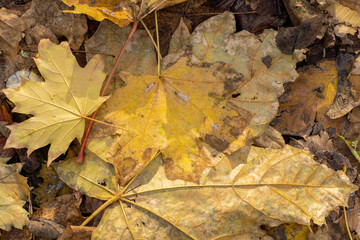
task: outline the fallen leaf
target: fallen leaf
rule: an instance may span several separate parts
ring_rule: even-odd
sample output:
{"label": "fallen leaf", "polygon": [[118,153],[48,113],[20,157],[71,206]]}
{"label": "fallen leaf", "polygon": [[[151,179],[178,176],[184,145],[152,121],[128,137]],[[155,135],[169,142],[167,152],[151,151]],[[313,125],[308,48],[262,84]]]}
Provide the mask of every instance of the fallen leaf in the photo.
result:
{"label": "fallen leaf", "polygon": [[142,76],[134,75],[126,76],[126,86],[117,90],[99,115],[104,116],[104,120],[125,127],[130,130],[116,138],[108,154],[108,161],[114,164],[123,183],[127,182],[145,164],[151,160],[161,151],[167,164],[169,173],[168,177],[177,178],[184,178],[191,181],[198,181],[201,173],[205,167],[212,164],[211,158],[204,150],[200,138],[216,150],[230,153],[244,145],[248,132],[247,127],[252,117],[251,113],[231,104],[226,101],[243,81],[242,76],[223,64],[213,64],[206,67],[199,67],[188,65],[188,58],[183,58],[159,76]]}
{"label": "fallen leaf", "polygon": [[98,21],[103,21],[104,19],[108,19],[116,24],[121,27],[125,27],[131,22],[138,22],[144,17],[153,11],[158,10],[162,8],[180,3],[187,0],[145,0],[137,1],[101,0],[94,1],[86,0],[61,0],[69,6],[74,6],[74,10],[65,11],[77,14],[86,14],[92,17]]}
{"label": "fallen leaf", "polygon": [[313,43],[317,38],[322,38],[324,35],[326,30],[326,26],[324,22],[324,17],[320,15],[320,16],[305,20],[298,26],[294,27],[280,28],[279,33],[276,38],[277,45],[282,52],[286,54],[293,54],[295,49],[303,49],[307,47]]}
{"label": "fallen leaf", "polygon": [[[158,76],[141,76],[124,74],[125,87],[117,89],[112,98],[99,111],[98,118],[127,128],[130,131],[116,135],[106,160],[113,164],[123,185],[138,172],[141,168],[161,151],[166,165],[168,177],[172,179],[179,178],[197,182],[203,169],[215,163],[204,149],[202,141],[219,151],[230,154],[239,148],[245,145],[247,141],[262,133],[276,114],[278,105],[277,99],[283,90],[282,83],[294,80],[297,75],[295,68],[296,61],[290,56],[281,53],[275,44],[276,31],[266,31],[259,38],[245,31],[235,34],[234,16],[230,13],[224,13],[206,21],[197,27],[186,45],[191,51],[181,49],[179,53],[171,54],[165,71]],[[94,131],[103,133],[105,128],[95,123]],[[104,154],[104,150],[89,149],[100,156]],[[172,66],[171,61],[178,61]]]}
{"label": "fallen leaf", "polygon": [[353,231],[355,231],[359,236],[360,234],[360,207],[359,198],[356,198],[355,201],[355,205],[353,209],[347,211],[348,220],[349,224],[349,228]]}
{"label": "fallen leaf", "polygon": [[327,60],[321,62],[318,67],[311,66],[304,70],[304,72],[299,72],[299,77],[295,82],[288,85],[289,90],[280,99],[280,105],[279,112],[280,116],[274,121],[275,128],[284,134],[288,134],[301,136],[308,135],[311,131],[315,121],[322,123],[326,118],[326,114],[335,98],[338,80],[338,75],[335,61]]}
{"label": "fallen leaf", "polygon": [[42,40],[39,45],[39,58],[34,59],[38,68],[46,82],[40,82],[24,81],[22,87],[15,89],[9,89],[3,90],[9,99],[17,105],[12,111],[27,114],[31,114],[34,116],[21,123],[14,124],[9,126],[11,133],[6,143],[6,147],[23,148],[28,148],[28,154],[41,147],[51,144],[48,156],[48,164],[65,152],[71,142],[75,138],[81,140],[85,126],[85,117],[95,111],[108,97],[100,97],[99,94],[105,74],[102,70],[104,66],[103,60],[101,56],[97,55],[89,62],[85,68],[81,68],[72,54],[68,43],[64,42],[59,45],[55,45],[48,40]]}
{"label": "fallen leaf", "polygon": [[21,41],[23,32],[26,29],[26,25],[24,21],[20,18],[14,14],[10,13],[6,8],[1,8],[0,11],[0,52],[3,52],[8,55],[13,56],[17,54],[19,49],[19,42]]}
{"label": "fallen leaf", "polygon": [[334,17],[338,22],[347,24],[348,25],[355,27],[360,27],[360,13],[347,7],[345,7],[339,3],[337,2],[326,8],[326,9],[332,17]]}
{"label": "fallen leaf", "polygon": [[[157,68],[156,53],[153,47],[153,45],[145,30],[137,29],[135,32],[122,57],[117,68],[116,73],[123,71],[141,75],[151,75],[157,73]],[[120,28],[112,22],[106,20],[101,22],[97,30],[91,38],[85,42],[85,48],[87,52],[87,59],[90,60],[94,55],[92,52],[107,54],[105,56],[105,71],[110,72],[115,64],[116,58],[120,52],[122,47],[126,40],[131,30],[131,27]],[[120,78],[115,74],[114,83],[109,87],[112,89],[118,88],[122,82]]]}
{"label": "fallen leaf", "polygon": [[[283,149],[266,149],[251,147],[249,154],[244,159],[236,158],[230,159],[223,155],[217,165],[207,169],[202,174],[200,185],[180,180],[169,180],[166,176],[166,168],[160,157],[156,158],[149,164],[127,185],[118,192],[112,194],[121,197],[107,209],[99,225],[92,235],[93,239],[117,239],[120,232],[123,239],[190,239],[210,239],[223,236],[235,236],[241,238],[242,234],[256,235],[261,233],[259,227],[262,223],[276,226],[285,222],[294,222],[310,226],[311,220],[320,225],[325,223],[325,218],[333,208],[339,205],[346,205],[349,194],[357,189],[349,180],[342,171],[335,172],[324,165],[320,165],[313,160],[309,152],[286,145]],[[113,185],[95,183],[99,182],[112,183],[115,175],[103,175],[103,168],[97,168],[98,164],[102,162],[98,157],[96,161],[89,162],[92,166],[75,165],[77,169],[73,168],[73,161],[64,161],[56,165],[56,170],[63,181],[77,189],[82,189],[89,196],[98,196],[105,192],[107,200],[111,198],[111,192],[117,191]],[[101,163],[109,168],[114,170],[112,164]],[[78,177],[73,177],[79,172],[83,173]],[[83,188],[85,181],[88,185],[87,189]],[[90,182],[94,185],[91,189]]]}
{"label": "fallen leaf", "polygon": [[360,12],[360,5],[358,1],[356,0],[341,0],[341,3],[342,5],[350,8],[357,11],[358,12]]}
{"label": "fallen leaf", "polygon": [[27,44],[38,44],[39,38],[43,37],[55,39],[51,36],[55,34],[57,38],[66,37],[72,49],[78,50],[83,43],[85,35],[87,32],[87,24],[85,16],[64,13],[63,10],[71,9],[59,0],[49,0],[45,1],[39,0],[32,0],[30,7],[21,17],[27,24],[27,37],[26,35]]}
{"label": "fallen leaf", "polygon": [[19,174],[23,164],[20,163],[8,165],[1,161],[0,162],[0,213],[1,211],[0,220],[0,229],[8,231],[13,227],[20,229],[24,226],[28,218],[28,213],[23,207],[30,193],[26,178]]}
{"label": "fallen leaf", "polygon": [[336,59],[336,64],[338,72],[338,78],[337,91],[334,100],[327,113],[328,116],[332,119],[338,118],[344,116],[360,103],[357,102],[355,91],[353,91],[351,82],[348,79],[348,77],[352,68],[354,60],[353,56],[349,54],[340,54]]}

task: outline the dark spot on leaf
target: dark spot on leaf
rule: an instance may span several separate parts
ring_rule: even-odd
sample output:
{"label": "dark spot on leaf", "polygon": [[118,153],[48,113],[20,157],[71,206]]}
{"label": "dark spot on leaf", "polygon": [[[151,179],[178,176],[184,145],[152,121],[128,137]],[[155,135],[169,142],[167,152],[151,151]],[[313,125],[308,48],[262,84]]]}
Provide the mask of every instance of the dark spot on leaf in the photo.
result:
{"label": "dark spot on leaf", "polygon": [[240,93],[234,93],[236,94],[232,94],[232,98],[236,98],[242,94]]}
{"label": "dark spot on leaf", "polygon": [[126,157],[128,158],[125,158],[121,161],[120,166],[121,172],[123,176],[125,176],[129,174],[137,165],[137,161],[134,159],[130,157]]}
{"label": "dark spot on leaf", "polygon": [[214,135],[205,134],[205,142],[215,149],[219,151],[223,151],[226,150],[229,145],[229,143],[221,139]]}
{"label": "dark spot on leaf", "polygon": [[152,153],[152,149],[151,148],[147,148],[143,153],[142,155],[142,159],[146,161],[149,160],[151,160]]}
{"label": "dark spot on leaf", "polygon": [[272,59],[271,56],[268,55],[264,57],[263,56],[262,61],[267,68],[270,68],[271,66]]}
{"label": "dark spot on leaf", "polygon": [[107,186],[106,182],[104,181],[100,182],[97,183],[102,186]]}
{"label": "dark spot on leaf", "polygon": [[316,96],[319,98],[323,99],[326,97],[323,95],[323,91],[325,88],[325,87],[323,86],[319,87],[312,90],[316,92]]}

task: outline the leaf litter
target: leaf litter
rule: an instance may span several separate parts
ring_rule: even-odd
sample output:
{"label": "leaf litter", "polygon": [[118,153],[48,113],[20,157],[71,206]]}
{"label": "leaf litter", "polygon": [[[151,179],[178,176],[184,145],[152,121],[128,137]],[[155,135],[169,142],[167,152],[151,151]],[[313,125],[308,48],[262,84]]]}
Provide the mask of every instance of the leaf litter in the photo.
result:
{"label": "leaf litter", "polygon": [[[267,30],[257,36],[244,31],[235,33],[234,15],[223,13],[198,26],[192,34],[188,33],[182,23],[182,29],[178,31],[181,41],[177,44],[170,44],[170,54],[162,61],[162,72],[157,75],[135,75],[137,67],[127,72],[119,72],[118,79],[121,83],[113,85],[114,93],[109,102],[101,106],[101,120],[137,127],[126,132],[98,125],[89,144],[84,165],[78,165],[73,161],[65,161],[55,166],[60,177],[74,188],[90,196],[109,201],[101,209],[109,205],[102,221],[93,234],[94,239],[118,238],[119,231],[126,238],[198,238],[257,238],[265,235],[258,225],[276,226],[285,222],[295,222],[310,226],[311,221],[320,225],[325,222],[324,217],[338,205],[346,205],[349,194],[357,189],[341,171],[336,172],[313,161],[311,155],[305,150],[299,150],[283,144],[276,131],[268,126],[276,114],[279,96],[284,92],[283,84],[297,79],[295,64],[305,58],[300,56],[304,49],[300,49],[293,56],[283,54],[276,46],[277,31]],[[223,87],[215,90],[215,95],[202,85],[201,77],[223,83]],[[152,1],[145,8],[135,9],[139,13],[131,16],[137,21],[154,9],[151,4],[160,2]],[[136,139],[134,153],[123,144],[126,139]],[[123,164],[116,159],[121,151],[132,157],[125,159],[131,164]],[[269,138],[278,140],[277,150],[268,148]],[[150,121],[136,119],[144,109]],[[141,123],[150,124],[151,132],[141,131]],[[242,119],[240,126],[226,120],[235,117]],[[213,112],[219,105],[224,106],[227,114]],[[126,91],[130,86],[136,86],[143,94]],[[257,144],[267,148],[241,147],[252,143]],[[155,74],[156,66],[153,62],[146,67]],[[124,102],[113,104],[116,93]],[[182,116],[177,106],[185,107],[187,114]],[[145,148],[141,148],[141,139],[138,135],[145,136]],[[192,109],[200,110],[203,119],[199,118]],[[128,103],[129,99],[134,100],[132,94],[139,97],[132,103]],[[207,100],[203,102],[194,100],[204,96]],[[175,115],[177,124],[169,124]],[[199,89],[192,87],[189,83],[200,85]],[[230,196],[229,201],[223,201],[222,197]],[[216,224],[219,220],[230,224]],[[126,107],[119,110],[116,104]],[[225,87],[228,78],[231,85]],[[120,92],[129,97],[123,99]],[[204,162],[193,161],[197,157]],[[80,112],[82,120],[87,117]],[[264,143],[257,139],[263,136]],[[180,78],[185,84],[177,83]],[[178,131],[183,134],[171,134]],[[138,157],[133,162],[132,156]]]}

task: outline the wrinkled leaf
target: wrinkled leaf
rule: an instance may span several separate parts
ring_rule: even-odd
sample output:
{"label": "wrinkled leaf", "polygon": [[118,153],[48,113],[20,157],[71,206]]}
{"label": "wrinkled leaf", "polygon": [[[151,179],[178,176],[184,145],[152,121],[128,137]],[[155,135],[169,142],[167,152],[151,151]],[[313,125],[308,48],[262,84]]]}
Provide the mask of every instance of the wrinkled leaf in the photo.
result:
{"label": "wrinkled leaf", "polygon": [[88,0],[61,0],[69,6],[73,6],[76,8],[71,11],[66,11],[78,14],[84,13],[94,18],[95,20],[100,21],[107,19],[113,22],[119,26],[123,27],[127,26],[130,22],[138,21],[153,11],[159,9],[186,1],[187,0],[134,0],[128,1],[110,0],[98,0],[94,1]]}
{"label": "wrinkled leaf", "polygon": [[23,207],[23,206],[29,194],[29,189],[26,178],[20,175],[19,173],[22,167],[22,164],[17,164],[7,165],[1,162],[0,163],[0,228],[9,231],[13,225],[13,227],[21,229],[25,224],[26,220],[28,219],[28,215],[27,211]]}
{"label": "wrinkled leaf", "polygon": [[17,123],[10,126],[11,134],[8,139],[6,145],[7,148],[28,148],[28,154],[41,147],[51,144],[48,156],[48,164],[65,152],[71,142],[75,138],[81,140],[85,126],[85,121],[84,116],[87,116],[96,110],[108,97],[100,97],[99,94],[105,74],[102,70],[104,66],[103,60],[101,56],[97,55],[89,62],[85,68],[81,68],[78,64],[69,47],[68,43],[64,42],[59,45],[55,45],[48,40],[42,40],[39,45],[39,57],[35,61],[41,74],[45,78],[45,82],[23,81],[22,87],[15,89],[6,89],[4,91],[8,98],[17,105],[12,111],[27,114],[31,114],[34,116],[21,123]]}
{"label": "wrinkled leaf", "polygon": [[[324,165],[316,163],[308,152],[287,145],[281,149],[265,149],[252,147],[247,155],[245,149],[242,154],[236,154],[242,158],[232,156],[228,158],[220,154],[218,164],[205,170],[202,174],[200,185],[180,180],[169,180],[166,176],[166,168],[159,157],[155,159],[129,184],[117,194],[121,195],[120,199],[106,210],[102,220],[93,234],[93,239],[119,239],[140,239],[210,239],[223,236],[230,236],[239,237],[245,233],[259,233],[259,225],[264,224],[276,226],[284,222],[295,222],[300,224],[309,225],[311,220],[320,225],[325,223],[325,217],[334,208],[339,205],[346,205],[349,194],[357,189],[349,180],[342,171],[335,172]],[[60,169],[69,169],[72,161],[65,161],[56,166],[61,179],[70,185],[79,187],[84,184]],[[77,165],[85,179],[90,174],[108,183],[112,181],[113,176],[106,175],[108,180],[104,180],[103,169],[94,168],[91,172],[84,170],[90,168]],[[97,193],[93,191],[85,192],[90,196],[97,196],[102,190]],[[99,189],[101,185],[93,187]],[[92,182],[99,181],[93,178]]]}

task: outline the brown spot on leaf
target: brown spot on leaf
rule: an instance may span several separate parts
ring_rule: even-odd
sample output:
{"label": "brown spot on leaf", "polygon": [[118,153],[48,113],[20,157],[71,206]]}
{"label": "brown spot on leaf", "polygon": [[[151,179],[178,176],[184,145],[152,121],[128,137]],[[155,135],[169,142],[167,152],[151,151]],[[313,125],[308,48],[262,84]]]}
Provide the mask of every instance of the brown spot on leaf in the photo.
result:
{"label": "brown spot on leaf", "polygon": [[151,160],[152,154],[152,149],[150,148],[148,148],[143,152],[142,157],[142,158],[145,162]]}
{"label": "brown spot on leaf", "polygon": [[131,173],[136,166],[137,166],[138,163],[139,162],[134,159],[130,157],[127,157],[122,160],[120,164],[121,173],[124,177],[125,176]]}
{"label": "brown spot on leaf", "polygon": [[272,59],[271,56],[268,55],[264,57],[263,56],[262,61],[267,68],[270,68],[271,66]]}
{"label": "brown spot on leaf", "polygon": [[205,137],[204,141],[208,144],[215,149],[219,151],[223,151],[226,150],[230,143],[226,142],[214,135],[212,135],[206,134]]}

